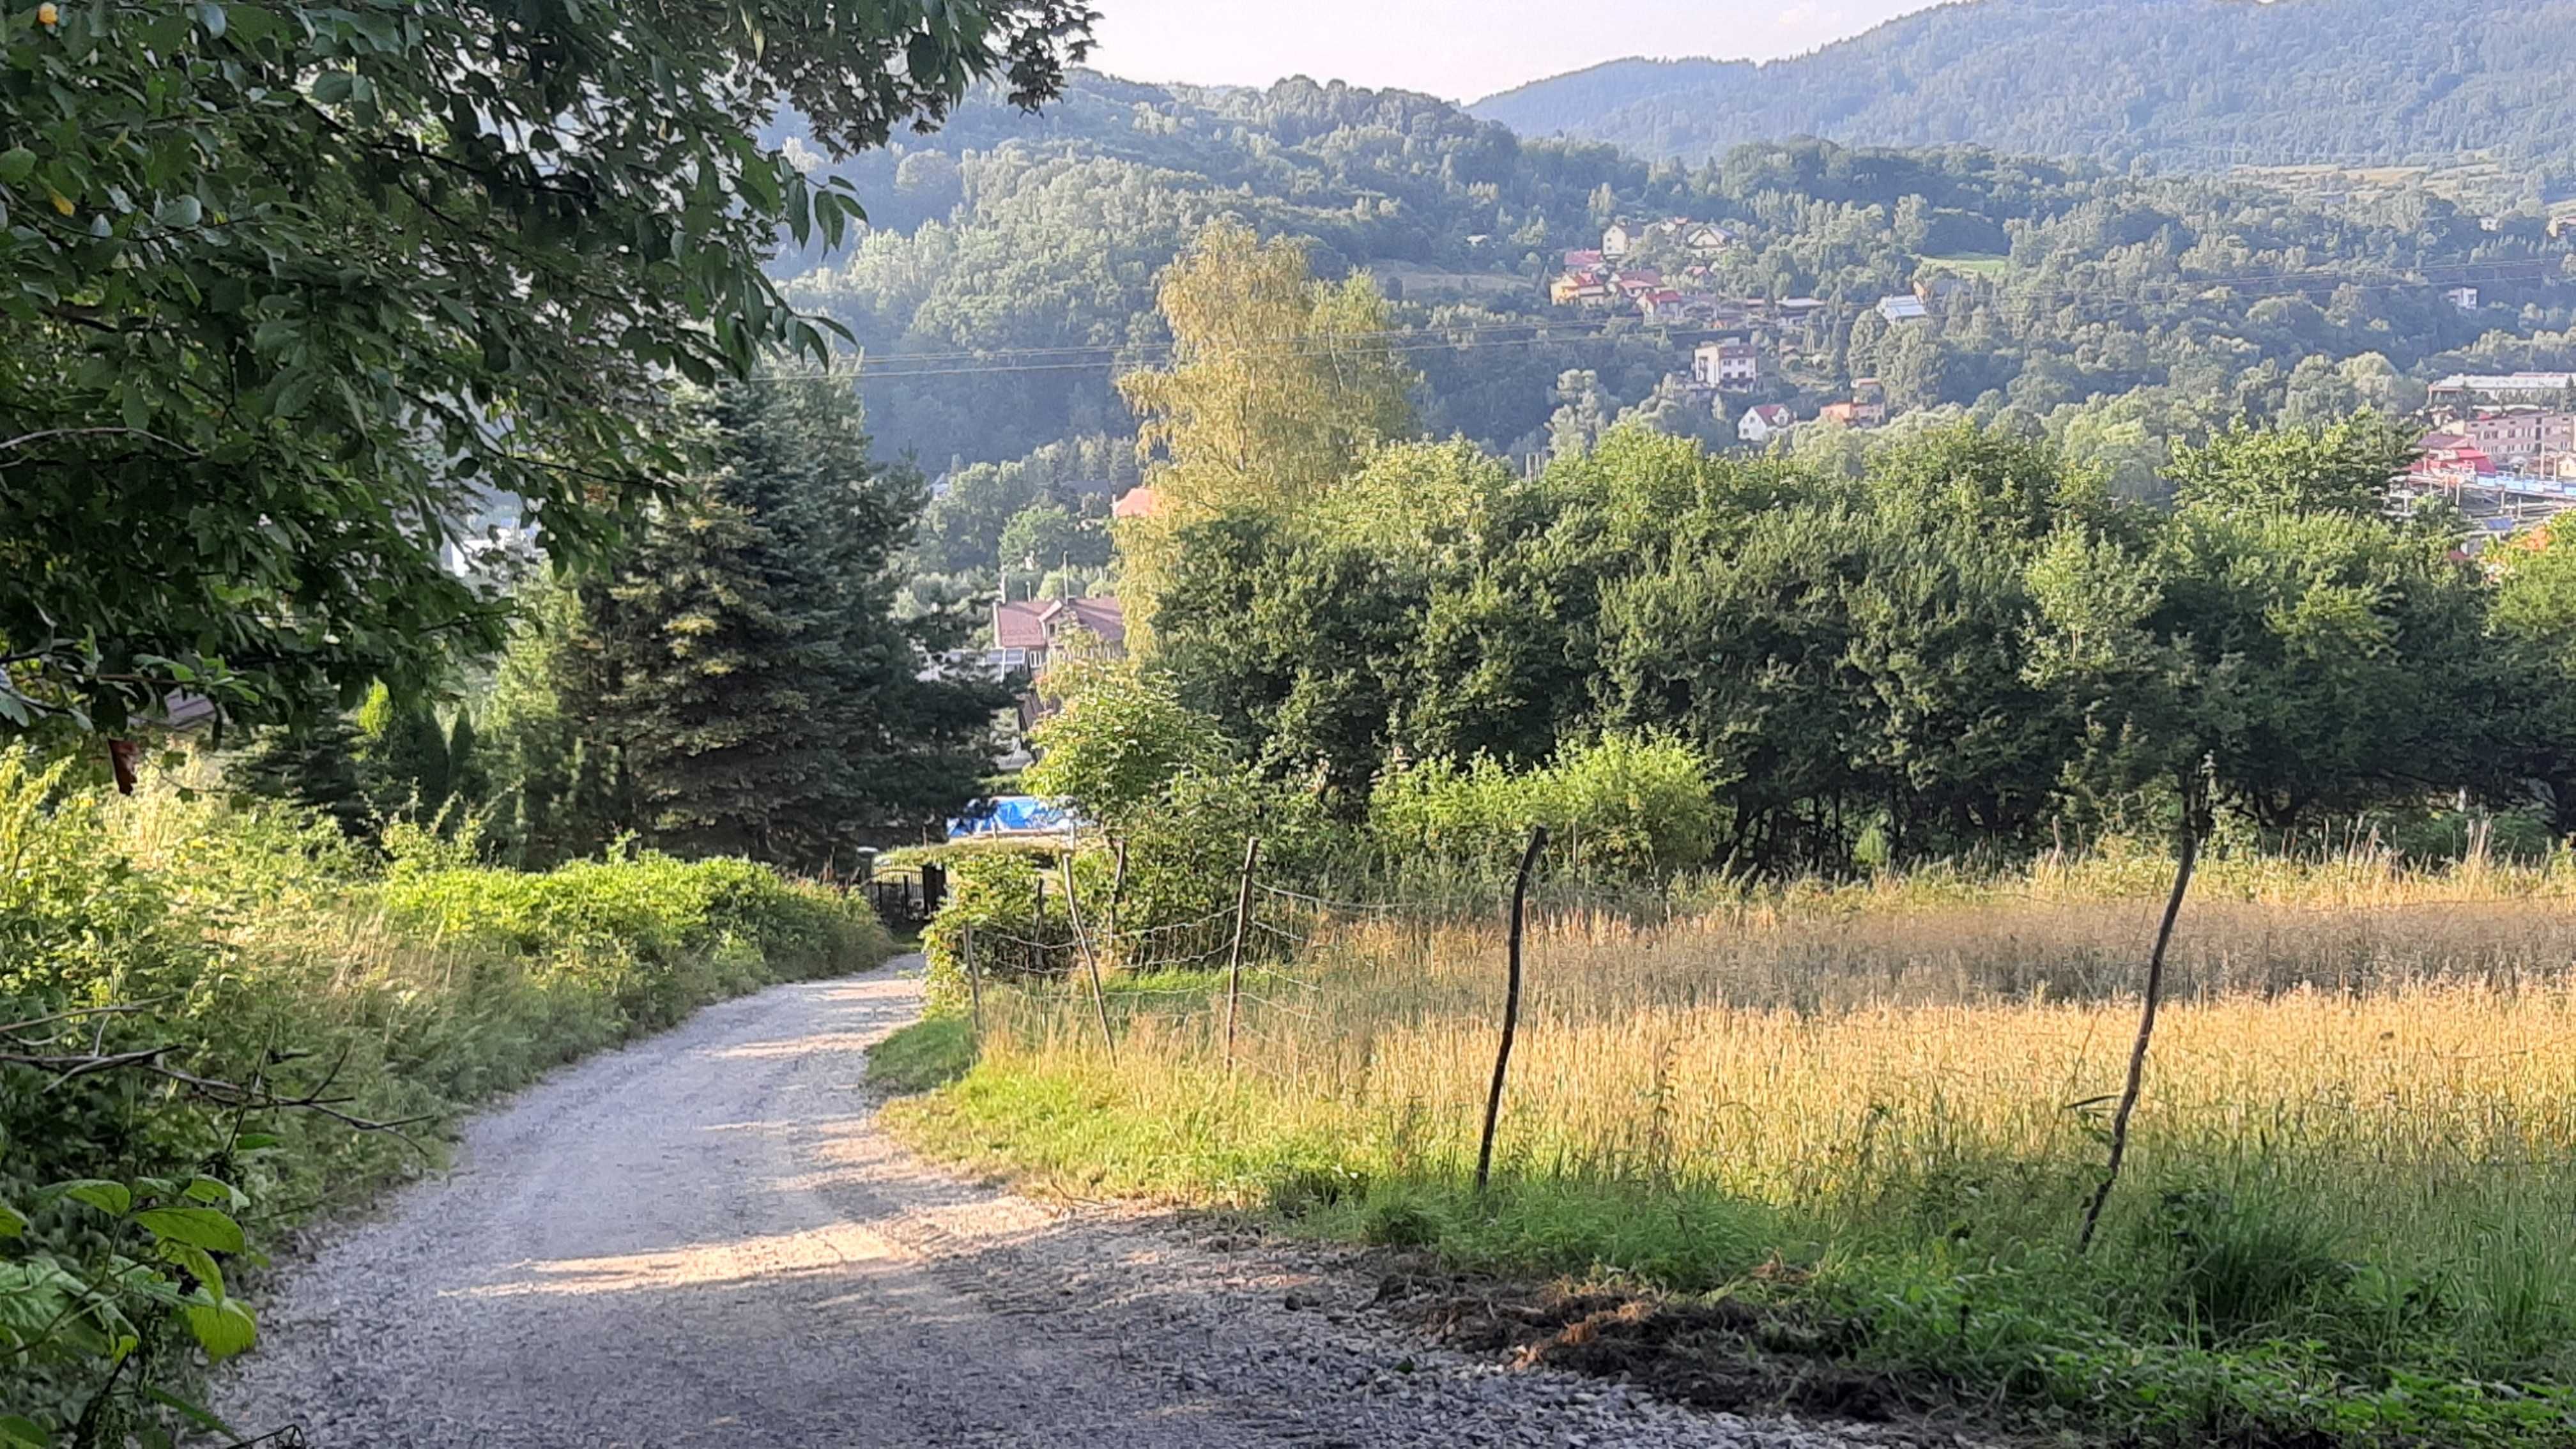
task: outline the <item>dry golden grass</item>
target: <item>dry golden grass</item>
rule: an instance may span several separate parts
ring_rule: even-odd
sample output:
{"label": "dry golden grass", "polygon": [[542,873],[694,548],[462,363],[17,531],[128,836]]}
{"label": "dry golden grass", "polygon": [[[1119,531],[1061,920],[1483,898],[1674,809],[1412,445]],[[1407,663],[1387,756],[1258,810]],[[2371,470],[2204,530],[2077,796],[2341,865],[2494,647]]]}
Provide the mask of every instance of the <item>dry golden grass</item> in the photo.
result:
{"label": "dry golden grass", "polygon": [[[1952,1214],[1961,1232],[2055,1237],[2067,1231],[2101,1160],[2099,1128],[2135,1029],[2135,994],[2165,866],[2136,859],[2052,862],[2007,882],[1920,878],[1838,890],[1796,889],[1652,928],[1576,913],[1537,922],[1500,1144],[1501,1169],[1524,1178],[1646,1184],[1762,1204],[1825,1232],[1888,1229],[1892,1220]],[[2183,916],[2120,1212],[2132,1224],[2173,1189],[2288,1198],[2343,1251],[2477,1274],[2497,1233],[2576,1200],[2576,907],[2564,871],[2475,866],[2424,876],[2355,856],[2324,864],[2222,863]],[[1318,934],[1296,961],[1252,978],[1235,1080],[1223,1083],[1221,1004],[1133,981],[1115,1065],[1102,1053],[1083,998],[1043,994],[1002,1002],[984,1053],[995,1072],[1082,1083],[1094,1105],[1155,1124],[1163,1160],[1107,1168],[1103,1181],[1189,1192],[1193,1159],[1257,1161],[1268,1143],[1321,1144],[1382,1174],[1457,1174],[1470,1161],[1493,1057],[1504,966],[1499,928],[1286,922]]]}

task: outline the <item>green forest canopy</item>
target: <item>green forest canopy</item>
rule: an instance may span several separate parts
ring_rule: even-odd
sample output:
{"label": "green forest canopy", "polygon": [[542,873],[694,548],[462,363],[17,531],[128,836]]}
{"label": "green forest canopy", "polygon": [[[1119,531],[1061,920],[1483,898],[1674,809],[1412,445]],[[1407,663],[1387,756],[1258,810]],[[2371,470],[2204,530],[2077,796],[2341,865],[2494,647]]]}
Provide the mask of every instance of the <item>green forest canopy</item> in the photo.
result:
{"label": "green forest canopy", "polygon": [[[1463,434],[1501,452],[1542,450],[1566,374],[1588,370],[1611,411],[1647,404],[1666,375],[1685,369],[1692,334],[1548,308],[1543,287],[1565,250],[1595,247],[1607,219],[1679,214],[1721,221],[1739,236],[1704,284],[1720,294],[1829,301],[1823,354],[1737,405],[1830,400],[1854,374],[1886,377],[1899,407],[2016,408],[2080,450],[2117,449],[2125,485],[2143,487],[2170,440],[2199,438],[2235,414],[2320,416],[2361,403],[2409,407],[2411,384],[2448,370],[2573,363],[2564,245],[2535,213],[2486,219],[2419,185],[2337,200],[2242,177],[2114,175],[2087,162],[2024,160],[1967,147],[1892,152],[1799,141],[1742,146],[1696,166],[1649,163],[1597,144],[1525,140],[1433,98],[1290,79],[1264,90],[1139,85],[1077,71],[1062,102],[1035,119],[972,101],[935,137],[901,139],[848,172],[871,205],[873,226],[846,255],[793,250],[776,264],[788,297],[849,327],[878,375],[865,383],[871,427],[890,452],[914,451],[934,474],[955,463],[1003,462],[1070,438],[1127,436],[1134,425],[1110,383],[1115,369],[1153,360],[1168,337],[1153,310],[1154,278],[1210,216],[1236,214],[1266,234],[1305,238],[1319,276],[1371,268],[1395,294],[1394,324],[1441,335],[1408,358],[1425,376],[1416,410],[1429,435]],[[1945,269],[1970,283],[1933,321],[1890,343],[1868,307]],[[2496,261],[2523,268],[2524,280],[2485,283],[2483,308],[2461,313],[2434,279]],[[1557,323],[1542,340],[1508,324]]]}

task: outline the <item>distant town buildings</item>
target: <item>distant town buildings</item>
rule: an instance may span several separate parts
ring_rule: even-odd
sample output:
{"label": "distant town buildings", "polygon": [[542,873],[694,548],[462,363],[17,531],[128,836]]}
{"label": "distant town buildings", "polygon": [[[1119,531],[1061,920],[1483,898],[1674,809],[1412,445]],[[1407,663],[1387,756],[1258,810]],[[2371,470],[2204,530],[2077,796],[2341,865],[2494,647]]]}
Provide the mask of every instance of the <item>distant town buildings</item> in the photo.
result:
{"label": "distant town buildings", "polygon": [[2428,403],[2437,409],[2480,403],[2544,403],[2576,396],[2576,372],[2518,372],[2509,374],[2454,374],[2429,386]]}
{"label": "distant town buildings", "polygon": [[[2419,438],[2414,465],[2395,490],[2394,505],[2408,513],[2424,499],[2438,498],[2466,512],[2482,529],[2470,539],[2472,552],[2486,539],[2576,507],[2576,407],[2500,406],[2461,408],[2447,402],[2434,410],[2435,426]],[[2447,379],[2443,392],[2452,396],[2490,394],[2497,378]]]}
{"label": "distant town buildings", "polygon": [[2529,462],[2576,453],[2576,412],[2546,410],[2535,407],[2481,409],[2451,420],[2437,436],[2457,436],[2494,459],[2517,462]]}

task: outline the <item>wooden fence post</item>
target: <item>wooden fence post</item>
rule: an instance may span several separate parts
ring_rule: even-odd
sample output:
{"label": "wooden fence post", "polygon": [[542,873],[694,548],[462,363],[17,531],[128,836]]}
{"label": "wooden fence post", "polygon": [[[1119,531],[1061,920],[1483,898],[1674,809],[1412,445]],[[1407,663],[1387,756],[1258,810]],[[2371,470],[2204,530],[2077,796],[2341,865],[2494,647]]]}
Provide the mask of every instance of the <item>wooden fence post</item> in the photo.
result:
{"label": "wooden fence post", "polygon": [[1115,1041],[1106,1015],[1104,990],[1097,961],[1082,925],[1074,873],[1074,857],[1069,851],[1061,860],[1068,918],[1078,949],[1087,968],[1099,1029],[1106,1049],[1113,1063],[1116,1057]]}
{"label": "wooden fence post", "polygon": [[1113,885],[1105,915],[1101,935],[1114,964],[1124,964],[1124,957],[1119,954],[1118,935],[1128,863],[1126,843],[1122,839],[1113,841],[1114,865]]}
{"label": "wooden fence post", "polygon": [[1247,845],[1238,888],[1237,918],[1230,948],[1224,1058],[1227,1071],[1231,1074],[1233,1068],[1239,1012],[1242,956],[1251,919],[1253,883],[1260,842],[1257,836],[1247,836]]}
{"label": "wooden fence post", "polygon": [[2079,1237],[2078,1255],[2088,1254],[2103,1211],[2120,1175],[2126,1153],[2132,1116],[2142,1091],[2144,1072],[2162,997],[2167,949],[2195,867],[2201,833],[2197,816],[2188,803],[2173,887],[2164,911],[2143,988],[2140,1022],[2131,1052],[2124,1087],[2114,1114],[2105,1174],[2088,1204]]}
{"label": "wooden fence post", "polygon": [[974,1031],[979,1043],[984,1031],[984,1020],[981,997],[979,967],[975,956],[973,926],[970,920],[962,927],[961,954],[969,980]]}
{"label": "wooden fence post", "polygon": [[1535,827],[1516,874],[1508,926],[1508,985],[1498,1053],[1490,1088],[1482,1132],[1475,1183],[1476,1191],[1481,1195],[1488,1188],[1492,1155],[1509,1059],[1513,1047],[1522,988],[1522,947],[1527,888],[1535,864],[1549,837],[1544,825]]}

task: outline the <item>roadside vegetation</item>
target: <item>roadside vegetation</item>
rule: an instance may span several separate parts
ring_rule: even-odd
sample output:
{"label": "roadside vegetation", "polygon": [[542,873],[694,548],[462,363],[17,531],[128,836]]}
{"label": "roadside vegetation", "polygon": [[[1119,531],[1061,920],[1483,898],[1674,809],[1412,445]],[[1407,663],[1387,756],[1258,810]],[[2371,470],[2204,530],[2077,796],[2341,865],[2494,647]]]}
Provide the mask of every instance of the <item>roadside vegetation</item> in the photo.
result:
{"label": "roadside vegetation", "polygon": [[377,852],[357,846],[326,816],[163,780],[125,798],[17,750],[0,752],[0,1364],[0,1445],[147,1441],[187,1418],[200,1363],[253,1347],[257,1313],[242,1289],[294,1224],[365,1200],[440,1163],[444,1128],[462,1108],[525,1084],[552,1066],[670,1024],[706,1003],[774,982],[855,971],[885,960],[892,943],[864,904],[744,861],[621,854],[531,874],[476,865],[473,843],[398,824]]}
{"label": "roadside vegetation", "polygon": [[[2116,849],[2003,873],[1949,872],[1743,890],[1704,887],[1699,905],[1656,923],[1567,904],[1536,925],[1491,1191],[1471,1180],[1503,989],[1501,922],[1285,915],[1279,926],[1312,939],[1250,973],[1230,1070],[1221,975],[1130,976],[1109,994],[1117,1055],[1106,1054],[1078,980],[986,989],[980,1055],[954,1084],[889,1110],[922,1147],[1057,1186],[1256,1212],[1293,1231],[1427,1250],[1456,1269],[1526,1281],[1557,1278],[1599,1317],[1569,1335],[1523,1327],[1522,1353],[1548,1362],[1641,1321],[1731,1325],[1660,1363],[1620,1356],[1610,1366],[1727,1400],[1848,1411],[1962,1410],[2023,1428],[2115,1433],[2156,1443],[2557,1444],[2576,1431],[2576,1282],[2564,1254],[2566,1205],[2576,1191],[2576,870],[2563,861],[2413,869],[2368,848],[2306,858],[2220,853],[2176,937],[2172,989],[2121,1187],[2090,1254],[2075,1251],[2083,1207],[2102,1175],[2104,1123],[2134,1029],[2137,965],[2171,867],[2153,852]],[[962,1016],[914,1029],[955,1044]]]}

